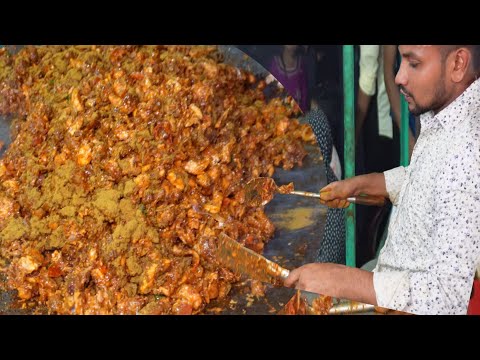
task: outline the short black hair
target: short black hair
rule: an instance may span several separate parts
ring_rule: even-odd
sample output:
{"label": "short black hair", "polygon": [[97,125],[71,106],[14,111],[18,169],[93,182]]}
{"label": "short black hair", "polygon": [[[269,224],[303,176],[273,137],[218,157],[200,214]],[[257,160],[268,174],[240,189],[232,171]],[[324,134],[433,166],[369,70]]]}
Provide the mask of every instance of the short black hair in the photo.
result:
{"label": "short black hair", "polygon": [[469,49],[472,55],[472,61],[473,69],[476,71],[480,71],[480,45],[442,45],[441,48],[442,54],[442,58],[445,60],[448,55],[453,51],[461,47],[465,47]]}

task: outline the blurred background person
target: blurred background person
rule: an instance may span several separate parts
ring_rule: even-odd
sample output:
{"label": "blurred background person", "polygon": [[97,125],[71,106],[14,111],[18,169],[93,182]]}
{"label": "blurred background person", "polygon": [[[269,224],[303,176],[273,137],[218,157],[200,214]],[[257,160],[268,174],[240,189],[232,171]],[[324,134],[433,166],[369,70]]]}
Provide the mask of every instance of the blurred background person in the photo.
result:
{"label": "blurred background person", "polygon": [[[395,83],[395,76],[398,71],[400,62],[398,49],[397,45],[382,45],[383,55],[383,59],[384,67],[383,65],[385,87],[388,97],[392,115],[396,125],[399,129],[401,126],[400,95],[399,87]],[[419,128],[420,123],[413,114],[409,113],[409,156],[411,156],[416,139],[418,137],[420,129]]]}
{"label": "blurred background person", "polygon": [[301,109],[305,114],[310,108],[310,99],[308,91],[307,62],[299,45],[283,45],[280,54],[274,56],[268,68],[269,71],[286,90],[288,94],[294,98]]}

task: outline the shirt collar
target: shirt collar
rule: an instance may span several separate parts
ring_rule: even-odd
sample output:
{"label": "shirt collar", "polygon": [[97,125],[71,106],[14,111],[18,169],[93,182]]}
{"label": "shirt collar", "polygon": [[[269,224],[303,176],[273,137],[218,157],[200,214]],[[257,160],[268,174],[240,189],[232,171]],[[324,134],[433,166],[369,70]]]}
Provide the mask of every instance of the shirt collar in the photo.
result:
{"label": "shirt collar", "polygon": [[461,94],[451,103],[437,114],[434,116],[432,110],[420,116],[421,126],[426,128],[432,126],[437,121],[447,130],[451,130],[458,124],[470,116],[470,114],[478,112],[480,105],[480,79],[477,79]]}

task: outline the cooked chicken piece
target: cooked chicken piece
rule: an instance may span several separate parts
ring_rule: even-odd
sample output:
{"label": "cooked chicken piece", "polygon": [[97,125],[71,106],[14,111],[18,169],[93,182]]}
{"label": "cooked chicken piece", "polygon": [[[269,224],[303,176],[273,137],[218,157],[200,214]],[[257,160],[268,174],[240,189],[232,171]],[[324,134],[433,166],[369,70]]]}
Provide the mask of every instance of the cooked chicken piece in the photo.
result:
{"label": "cooked chicken piece", "polygon": [[195,175],[201,175],[208,166],[209,164],[209,160],[207,159],[200,159],[198,160],[190,160],[185,164],[184,169],[189,173]]}
{"label": "cooked chicken piece", "polygon": [[92,159],[92,152],[91,147],[87,144],[83,144],[78,151],[77,158],[77,162],[80,166],[84,166],[89,164]]}

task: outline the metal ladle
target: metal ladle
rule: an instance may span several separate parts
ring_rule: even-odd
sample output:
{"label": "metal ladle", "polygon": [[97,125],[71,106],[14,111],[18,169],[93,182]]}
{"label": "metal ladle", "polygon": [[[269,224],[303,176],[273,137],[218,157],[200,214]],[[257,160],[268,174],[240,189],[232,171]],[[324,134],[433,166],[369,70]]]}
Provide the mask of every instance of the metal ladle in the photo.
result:
{"label": "metal ladle", "polygon": [[268,177],[260,177],[250,180],[245,187],[245,198],[247,203],[251,206],[261,206],[265,205],[272,200],[275,193],[290,194],[309,197],[320,198],[320,194],[316,193],[301,191],[295,191],[292,183],[278,187],[273,179]]}

